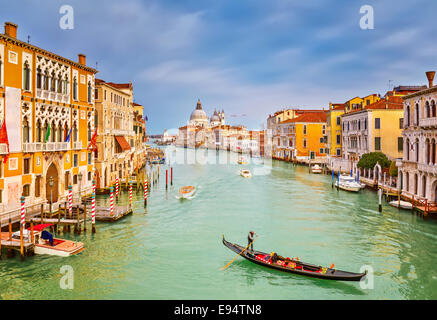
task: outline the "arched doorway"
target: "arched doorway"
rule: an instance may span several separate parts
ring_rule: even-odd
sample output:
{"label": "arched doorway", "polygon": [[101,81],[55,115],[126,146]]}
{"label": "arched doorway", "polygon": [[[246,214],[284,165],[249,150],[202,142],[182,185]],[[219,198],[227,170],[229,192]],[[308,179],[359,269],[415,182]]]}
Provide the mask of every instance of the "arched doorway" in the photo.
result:
{"label": "arched doorway", "polygon": [[[58,171],[54,163],[52,163],[49,167],[46,173],[46,198],[49,202],[56,203],[58,200],[58,184],[59,180],[58,175]],[[52,177],[53,179],[53,185],[51,188],[50,183]]]}
{"label": "arched doorway", "polygon": [[107,187],[108,185],[108,175],[107,168],[105,168],[104,181],[104,187]]}
{"label": "arched doorway", "polygon": [[95,173],[96,184],[96,188],[100,188],[100,175],[99,170],[96,170]]}

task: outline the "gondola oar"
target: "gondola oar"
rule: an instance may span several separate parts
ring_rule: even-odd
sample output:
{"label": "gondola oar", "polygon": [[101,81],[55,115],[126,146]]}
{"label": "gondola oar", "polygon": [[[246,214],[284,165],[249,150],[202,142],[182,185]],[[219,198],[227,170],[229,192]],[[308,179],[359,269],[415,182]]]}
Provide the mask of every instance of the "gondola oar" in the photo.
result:
{"label": "gondola oar", "polygon": [[232,260],[225,266],[221,268],[221,270],[225,270],[228,267],[235,261],[237,257],[241,255],[242,253],[248,249],[251,244],[253,244],[258,237],[258,234],[255,239],[251,242],[249,243],[247,247],[243,250]]}

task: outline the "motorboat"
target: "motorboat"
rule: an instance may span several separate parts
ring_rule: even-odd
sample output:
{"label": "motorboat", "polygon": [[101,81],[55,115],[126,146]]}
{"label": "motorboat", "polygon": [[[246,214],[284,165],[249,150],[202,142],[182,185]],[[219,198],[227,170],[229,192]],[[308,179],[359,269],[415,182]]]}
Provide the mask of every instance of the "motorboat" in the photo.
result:
{"label": "motorboat", "polygon": [[249,171],[251,170],[245,169],[241,169],[240,171],[240,175],[245,178],[251,178],[252,176],[251,172]]}
{"label": "motorboat", "polygon": [[347,175],[340,175],[338,180],[335,182],[335,186],[343,190],[353,192],[358,192],[362,189],[362,185],[360,183],[356,182],[354,177]]}
{"label": "motorboat", "polygon": [[393,201],[389,202],[390,206],[397,208],[408,210],[412,210],[413,208],[413,207],[412,203],[401,200],[395,200]]}
{"label": "motorboat", "polygon": [[311,172],[314,174],[321,174],[322,172],[322,167],[321,167],[317,164],[311,167]]}
{"label": "motorboat", "polygon": [[237,164],[244,165],[248,164],[248,162],[242,157],[240,158],[239,158],[237,162],[239,163]]}
{"label": "motorboat", "polygon": [[[33,236],[32,233],[32,228],[24,229],[23,232],[23,242],[34,242],[34,254],[41,254],[65,257],[75,255],[85,250],[84,245],[82,242],[67,240],[53,237],[53,236],[49,231],[44,230],[54,225],[52,224],[41,224],[33,226]],[[20,242],[21,235],[19,231],[12,233],[12,241]],[[3,240],[8,239],[9,236],[7,232],[2,232],[1,237]]]}
{"label": "motorboat", "polygon": [[181,198],[191,198],[194,194],[196,190],[197,189],[193,186],[185,186],[179,189],[179,194]]}

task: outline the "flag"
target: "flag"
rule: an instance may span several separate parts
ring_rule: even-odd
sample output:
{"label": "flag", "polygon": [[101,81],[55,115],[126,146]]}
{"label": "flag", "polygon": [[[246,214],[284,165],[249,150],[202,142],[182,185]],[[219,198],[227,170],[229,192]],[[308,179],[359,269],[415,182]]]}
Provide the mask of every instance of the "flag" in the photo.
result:
{"label": "flag", "polygon": [[[7,150],[9,154],[9,143],[6,126],[6,120],[4,120],[2,125],[0,129],[0,143],[3,143],[7,145]],[[7,154],[4,158],[4,162],[5,164],[8,157],[8,155]]]}
{"label": "flag", "polygon": [[71,132],[72,132],[72,128],[71,128],[66,138],[65,142],[70,142]]}
{"label": "flag", "polygon": [[45,139],[45,143],[47,143],[50,137],[50,124],[48,123],[47,131]]}
{"label": "flag", "polygon": [[97,126],[95,130],[95,131],[90,141],[90,143],[87,148],[87,150],[92,146],[94,151],[96,149],[97,149],[96,143],[97,131]]}

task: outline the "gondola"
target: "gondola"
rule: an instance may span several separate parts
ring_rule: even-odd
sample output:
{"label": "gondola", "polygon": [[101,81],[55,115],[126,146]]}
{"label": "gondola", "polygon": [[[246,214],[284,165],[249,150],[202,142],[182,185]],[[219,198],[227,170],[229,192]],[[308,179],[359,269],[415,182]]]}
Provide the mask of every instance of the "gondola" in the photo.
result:
{"label": "gondola", "polygon": [[231,250],[237,253],[241,253],[242,258],[243,257],[250,261],[260,265],[281,271],[317,278],[329,280],[350,281],[359,281],[365,278],[367,272],[361,273],[355,273],[313,265],[308,263],[278,256],[280,264],[270,262],[270,254],[259,251],[245,251],[242,253],[245,247],[226,241],[223,235],[223,244]]}

